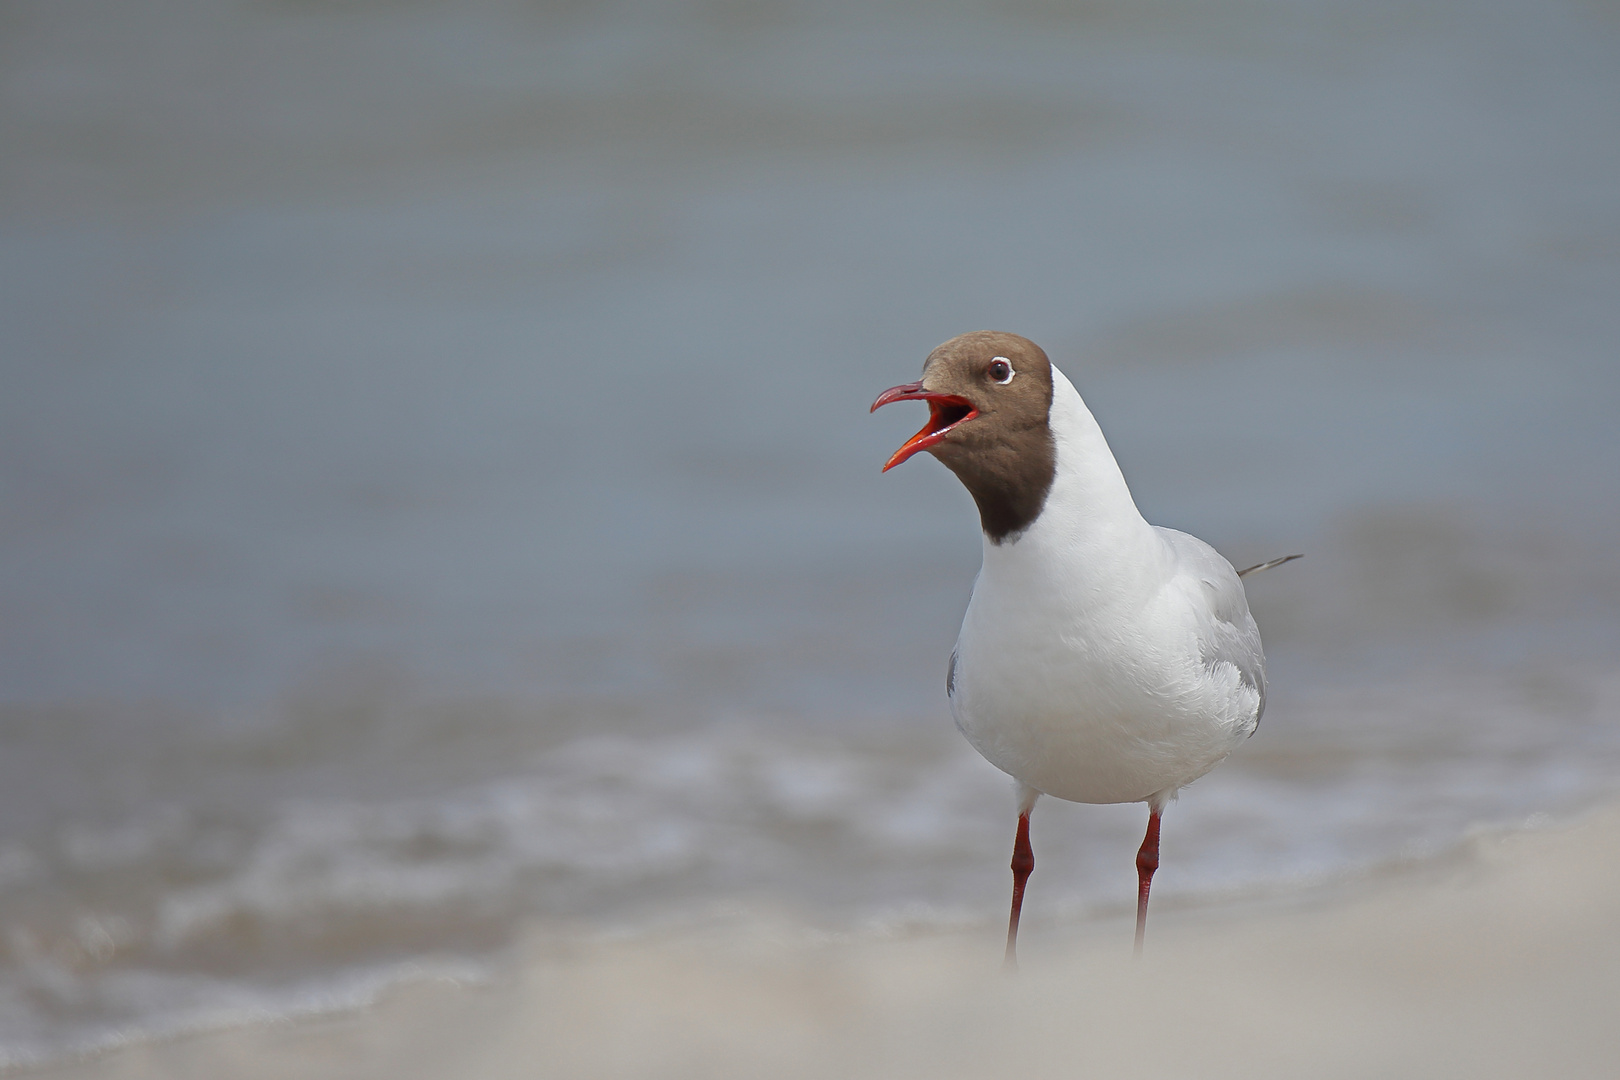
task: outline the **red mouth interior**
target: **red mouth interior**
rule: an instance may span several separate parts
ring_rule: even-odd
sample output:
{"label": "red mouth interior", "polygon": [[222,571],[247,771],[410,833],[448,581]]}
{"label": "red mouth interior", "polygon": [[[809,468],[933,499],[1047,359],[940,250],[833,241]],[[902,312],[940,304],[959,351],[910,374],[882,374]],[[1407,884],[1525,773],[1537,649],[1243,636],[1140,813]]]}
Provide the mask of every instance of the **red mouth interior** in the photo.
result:
{"label": "red mouth interior", "polygon": [[924,427],[902,445],[884,466],[883,472],[901,463],[916,453],[936,445],[952,428],[977,416],[977,412],[966,399],[952,395],[941,395],[927,396],[930,412],[929,420]]}
{"label": "red mouth interior", "polygon": [[931,415],[930,424],[935,432],[941,432],[968,418],[973,411],[972,407],[959,399],[948,401],[935,400],[930,402]]}

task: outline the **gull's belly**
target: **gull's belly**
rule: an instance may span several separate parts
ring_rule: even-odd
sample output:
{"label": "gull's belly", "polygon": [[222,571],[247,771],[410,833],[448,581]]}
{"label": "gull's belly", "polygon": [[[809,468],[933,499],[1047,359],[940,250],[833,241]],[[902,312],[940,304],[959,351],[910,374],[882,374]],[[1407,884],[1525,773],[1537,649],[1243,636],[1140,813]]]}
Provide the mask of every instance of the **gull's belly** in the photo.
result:
{"label": "gull's belly", "polygon": [[1067,800],[1092,803],[1135,802],[1188,783],[1212,769],[1252,728],[1259,695],[1242,684],[1235,669],[1206,668],[1195,648],[1145,649],[1130,635],[1099,636],[1071,624],[1061,632],[1012,638],[982,632],[970,612],[958,642],[952,708],[959,729],[992,764],[1039,791]]}

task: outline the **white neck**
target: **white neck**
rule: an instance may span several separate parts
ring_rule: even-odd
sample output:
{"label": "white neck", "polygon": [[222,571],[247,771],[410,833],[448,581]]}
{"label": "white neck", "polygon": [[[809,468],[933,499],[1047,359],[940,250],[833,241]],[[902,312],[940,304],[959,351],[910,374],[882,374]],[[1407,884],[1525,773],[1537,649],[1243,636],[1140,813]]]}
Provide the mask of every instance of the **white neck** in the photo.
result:
{"label": "white neck", "polygon": [[1055,476],[1041,513],[1021,535],[996,544],[984,538],[984,573],[993,573],[999,566],[1043,561],[1052,555],[1072,569],[1069,576],[1118,581],[1118,574],[1143,566],[1143,553],[1163,544],[1138,511],[1120,469],[1097,422],[1070,381],[1054,365],[1052,369],[1053,395],[1048,421],[1056,444]]}

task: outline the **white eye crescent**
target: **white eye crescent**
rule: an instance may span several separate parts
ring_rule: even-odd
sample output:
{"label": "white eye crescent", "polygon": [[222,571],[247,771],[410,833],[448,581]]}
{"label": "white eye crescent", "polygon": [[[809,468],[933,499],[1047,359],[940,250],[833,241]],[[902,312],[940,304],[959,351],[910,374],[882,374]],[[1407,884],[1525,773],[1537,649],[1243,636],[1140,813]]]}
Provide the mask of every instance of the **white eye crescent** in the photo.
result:
{"label": "white eye crescent", "polygon": [[1003,385],[1010,383],[1016,373],[1010,361],[1004,357],[997,356],[992,359],[986,369],[987,373],[992,380]]}

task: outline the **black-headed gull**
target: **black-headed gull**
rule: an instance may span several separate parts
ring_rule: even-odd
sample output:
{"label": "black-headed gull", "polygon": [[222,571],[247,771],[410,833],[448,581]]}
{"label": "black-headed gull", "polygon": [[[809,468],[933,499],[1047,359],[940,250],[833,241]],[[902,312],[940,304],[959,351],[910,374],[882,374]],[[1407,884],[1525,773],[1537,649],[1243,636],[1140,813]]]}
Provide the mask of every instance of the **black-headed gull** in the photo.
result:
{"label": "black-headed gull", "polygon": [[1035,864],[1029,838],[1029,816],[1040,794],[1086,803],[1146,802],[1151,813],[1136,863],[1139,877],[1136,950],[1141,951],[1151,879],[1157,867],[1161,813],[1180,788],[1207,773],[1257,728],[1265,702],[1264,656],[1238,571],[1211,547],[1186,533],[1150,525],[1141,517],[1103,433],[1075,388],[1035,343],[1010,333],[976,332],[951,339],[928,355],[920,381],[888,389],[871,406],[914,400],[929,404],[929,422],[888,459],[885,470],[926,449],[956,474],[977,502],[983,533],[983,560],[948,668],[946,688],[957,726],[980,753],[1018,782],[1018,810],[1006,963],[1016,967],[1016,938],[1025,883]]}

